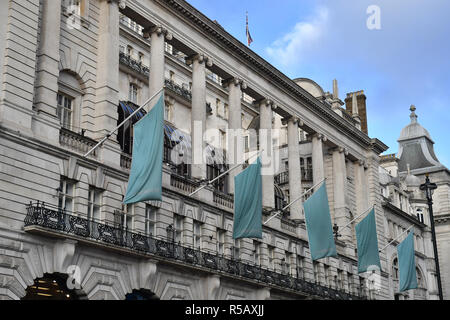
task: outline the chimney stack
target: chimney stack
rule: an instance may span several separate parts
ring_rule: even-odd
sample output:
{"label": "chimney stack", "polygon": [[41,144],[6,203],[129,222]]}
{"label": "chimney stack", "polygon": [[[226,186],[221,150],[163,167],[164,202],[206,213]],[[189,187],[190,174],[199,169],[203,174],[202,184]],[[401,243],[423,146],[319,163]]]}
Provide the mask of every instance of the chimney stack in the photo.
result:
{"label": "chimney stack", "polygon": [[345,100],[346,110],[347,113],[354,118],[356,117],[360,119],[361,127],[361,131],[368,134],[367,113],[366,106],[366,102],[367,98],[362,90],[357,92],[348,93]]}

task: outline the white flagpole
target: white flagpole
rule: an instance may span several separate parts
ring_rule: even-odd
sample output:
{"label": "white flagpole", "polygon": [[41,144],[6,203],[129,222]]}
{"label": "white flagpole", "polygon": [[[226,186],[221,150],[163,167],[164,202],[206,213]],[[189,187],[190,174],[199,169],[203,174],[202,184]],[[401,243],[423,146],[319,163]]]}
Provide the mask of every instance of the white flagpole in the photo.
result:
{"label": "white flagpole", "polygon": [[[242,166],[242,164],[238,164],[236,165],[220,175],[214,179],[208,182],[204,185],[189,195],[191,197],[208,186],[227,174],[233,170],[241,166]],[[260,153],[264,151],[262,148],[256,155],[257,156],[259,156]],[[250,157],[249,158],[248,160],[256,156],[254,155]]]}
{"label": "white flagpole", "polygon": [[404,234],[414,227],[414,225],[412,225],[412,226],[402,233],[396,238],[386,245],[383,249],[379,250],[379,252],[382,252],[383,251],[390,245],[394,242],[396,241]]}
{"label": "white flagpole", "polygon": [[267,220],[264,224],[265,225],[269,222],[274,218],[280,214],[281,212],[285,210],[291,206],[296,202],[298,201],[308,193],[315,188],[321,184],[327,179],[325,177],[324,179],[309,189],[299,197],[293,201],[285,207],[280,211],[279,211],[274,215]]}
{"label": "white flagpole", "polygon": [[141,106],[136,110],[119,125],[116,128],[106,135],[106,137],[104,138],[95,146],[87,153],[82,157],[87,157],[95,150],[100,146],[113,134],[128,121],[137,113],[141,110],[152,100],[163,90],[164,90],[164,87],[163,87],[158,91],[151,97]]}
{"label": "white flagpole", "polygon": [[356,217],[346,225],[343,227],[341,228],[344,229],[348,227],[355,221],[360,217],[362,216],[373,209],[374,209],[374,206],[371,207],[371,208],[365,211],[361,214]]}

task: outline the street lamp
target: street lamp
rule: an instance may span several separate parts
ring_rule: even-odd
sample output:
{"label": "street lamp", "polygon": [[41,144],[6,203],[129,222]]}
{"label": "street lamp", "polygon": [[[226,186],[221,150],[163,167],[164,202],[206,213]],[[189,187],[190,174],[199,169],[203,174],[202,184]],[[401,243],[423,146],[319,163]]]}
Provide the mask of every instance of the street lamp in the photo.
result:
{"label": "street lamp", "polygon": [[434,250],[435,262],[437,275],[437,279],[439,295],[440,300],[443,300],[440,272],[438,254],[436,238],[434,221],[432,205],[433,205],[432,196],[435,189],[437,189],[437,185],[435,183],[431,183],[428,174],[426,174],[426,182],[420,186],[420,190],[424,191],[428,202],[430,217],[431,228],[432,234],[432,238]]}

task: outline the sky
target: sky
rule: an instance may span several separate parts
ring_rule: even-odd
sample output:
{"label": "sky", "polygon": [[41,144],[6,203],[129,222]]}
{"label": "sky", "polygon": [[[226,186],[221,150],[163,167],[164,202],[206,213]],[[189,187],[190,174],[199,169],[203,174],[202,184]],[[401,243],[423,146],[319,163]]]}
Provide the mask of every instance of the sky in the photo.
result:
{"label": "sky", "polygon": [[385,154],[398,153],[398,140],[402,128],[410,123],[410,105],[416,105],[419,123],[428,130],[435,144],[435,151],[441,163],[450,168],[450,64],[450,1],[446,0],[274,0],[188,0],[188,2],[212,20],[217,20],[223,28],[237,39],[246,44],[245,17],[248,10],[250,32],[254,41],[250,48],[290,78],[309,78],[315,81],[326,91],[332,92],[332,80],[338,79],[340,100],[345,100],[346,93],[364,90],[367,97],[367,105],[369,136],[381,140],[391,148]]}

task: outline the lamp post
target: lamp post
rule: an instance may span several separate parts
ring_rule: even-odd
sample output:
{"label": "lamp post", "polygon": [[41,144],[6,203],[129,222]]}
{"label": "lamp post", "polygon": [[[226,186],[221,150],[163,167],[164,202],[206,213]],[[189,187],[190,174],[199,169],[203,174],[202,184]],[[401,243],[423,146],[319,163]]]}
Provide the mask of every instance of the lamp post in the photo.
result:
{"label": "lamp post", "polygon": [[437,185],[435,183],[431,183],[428,174],[426,176],[426,182],[420,186],[420,190],[424,191],[428,202],[430,217],[431,229],[432,233],[432,237],[434,252],[435,261],[437,277],[438,291],[440,300],[443,300],[440,272],[437,246],[434,221],[432,205],[433,205],[432,197],[434,189],[437,189]]}

